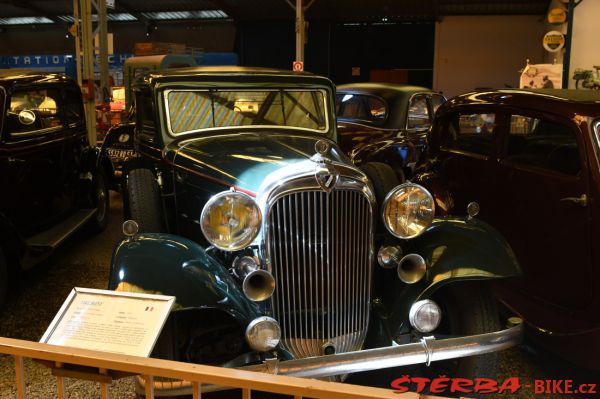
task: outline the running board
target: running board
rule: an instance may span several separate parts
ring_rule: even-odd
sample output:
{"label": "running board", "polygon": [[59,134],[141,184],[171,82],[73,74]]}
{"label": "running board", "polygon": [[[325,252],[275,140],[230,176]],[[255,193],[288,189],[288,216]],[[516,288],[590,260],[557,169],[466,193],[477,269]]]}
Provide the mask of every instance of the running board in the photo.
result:
{"label": "running board", "polygon": [[33,236],[26,240],[27,245],[32,249],[42,251],[53,250],[66,239],[76,230],[80,228],[93,217],[94,217],[97,209],[81,209],[60,223],[54,226],[50,229]]}

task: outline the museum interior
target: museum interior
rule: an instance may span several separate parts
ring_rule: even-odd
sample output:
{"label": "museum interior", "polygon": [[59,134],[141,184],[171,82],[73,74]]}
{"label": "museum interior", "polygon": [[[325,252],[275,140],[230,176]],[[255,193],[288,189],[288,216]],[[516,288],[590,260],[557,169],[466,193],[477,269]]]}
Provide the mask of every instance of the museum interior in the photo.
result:
{"label": "museum interior", "polygon": [[0,398],[263,398],[591,398],[600,395],[600,231],[600,0],[583,0],[0,0],[0,311]]}

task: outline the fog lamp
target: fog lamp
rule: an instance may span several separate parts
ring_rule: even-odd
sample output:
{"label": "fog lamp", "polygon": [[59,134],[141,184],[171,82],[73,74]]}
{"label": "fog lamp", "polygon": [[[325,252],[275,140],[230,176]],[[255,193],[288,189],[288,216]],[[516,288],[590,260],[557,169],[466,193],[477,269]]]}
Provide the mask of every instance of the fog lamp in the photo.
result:
{"label": "fog lamp", "polygon": [[434,330],[439,326],[441,319],[441,309],[434,301],[427,299],[415,302],[411,307],[409,313],[409,321],[412,327],[418,331],[424,333],[428,333]]}
{"label": "fog lamp", "polygon": [[270,351],[278,345],[281,337],[281,330],[277,320],[267,316],[263,316],[255,319],[250,322],[246,330],[246,339],[250,347],[254,350],[260,352]]}

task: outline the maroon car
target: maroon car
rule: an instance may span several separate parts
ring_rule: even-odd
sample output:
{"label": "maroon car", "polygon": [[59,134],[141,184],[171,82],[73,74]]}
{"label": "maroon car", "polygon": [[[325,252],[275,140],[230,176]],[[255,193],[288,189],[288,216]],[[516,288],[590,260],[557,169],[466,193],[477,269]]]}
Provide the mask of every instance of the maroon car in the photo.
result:
{"label": "maroon car", "polygon": [[401,181],[412,176],[414,168],[425,148],[426,135],[430,127],[436,110],[445,100],[443,96],[424,87],[383,83],[357,83],[337,86],[336,107],[339,145],[355,164],[360,165],[369,162],[381,162],[392,166]]}
{"label": "maroon car", "polygon": [[436,115],[429,142],[434,174],[428,173],[419,181],[432,185],[439,178],[453,196],[455,209],[464,209],[471,200],[481,205],[479,217],[494,226],[507,238],[522,266],[525,275],[497,285],[496,290],[499,299],[509,308],[524,318],[538,342],[565,358],[587,367],[600,368],[600,359],[592,354],[600,354],[600,245],[596,244],[600,235],[600,92],[577,90],[499,90],[473,92],[453,98],[440,107]]}

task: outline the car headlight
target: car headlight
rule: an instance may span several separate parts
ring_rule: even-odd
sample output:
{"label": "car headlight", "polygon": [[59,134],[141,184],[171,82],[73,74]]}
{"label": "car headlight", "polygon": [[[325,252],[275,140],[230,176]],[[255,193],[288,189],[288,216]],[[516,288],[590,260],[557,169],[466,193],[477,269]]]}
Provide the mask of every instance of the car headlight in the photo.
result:
{"label": "car headlight", "polygon": [[426,189],[419,185],[412,183],[404,183],[391,190],[386,197],[383,204],[383,217],[384,225],[392,235],[404,239],[413,238],[419,235],[427,229],[432,222],[435,212],[435,204],[432,196]]}
{"label": "car headlight", "polygon": [[255,201],[249,196],[240,192],[228,191],[217,194],[207,202],[202,211],[200,219],[201,230],[209,243],[222,250],[231,251],[239,250],[248,246],[254,239],[257,235],[261,224],[261,213],[259,208]]}

